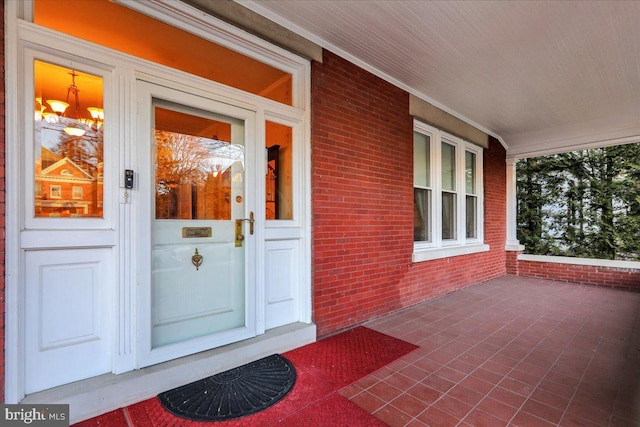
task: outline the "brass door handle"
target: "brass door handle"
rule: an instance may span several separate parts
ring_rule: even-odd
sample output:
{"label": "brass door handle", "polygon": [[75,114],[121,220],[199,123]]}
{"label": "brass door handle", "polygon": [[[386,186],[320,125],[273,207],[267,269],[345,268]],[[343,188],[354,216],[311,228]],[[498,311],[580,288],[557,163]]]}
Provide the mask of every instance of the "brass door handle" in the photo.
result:
{"label": "brass door handle", "polygon": [[254,235],[254,213],[250,212],[249,218],[239,219],[235,220],[235,247],[241,247],[242,243],[245,238],[243,234],[243,225],[244,221],[249,221],[250,235]]}
{"label": "brass door handle", "polygon": [[248,221],[249,221],[250,227],[250,235],[253,235],[254,233],[254,212],[252,211],[251,210],[250,215]]}
{"label": "brass door handle", "polygon": [[244,221],[248,221],[249,223],[250,231],[250,235],[253,235],[254,233],[254,224],[255,220],[254,217],[254,213],[255,212],[251,211],[248,219],[246,218],[241,220]]}

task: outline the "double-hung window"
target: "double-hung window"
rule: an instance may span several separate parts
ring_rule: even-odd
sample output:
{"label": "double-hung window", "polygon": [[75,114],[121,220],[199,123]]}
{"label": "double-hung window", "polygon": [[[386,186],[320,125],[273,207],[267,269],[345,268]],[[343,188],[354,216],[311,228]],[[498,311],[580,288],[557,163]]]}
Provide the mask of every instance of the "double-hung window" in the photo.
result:
{"label": "double-hung window", "polygon": [[482,148],[415,120],[413,141],[414,149],[414,262],[487,251],[489,247],[483,243],[483,229]]}

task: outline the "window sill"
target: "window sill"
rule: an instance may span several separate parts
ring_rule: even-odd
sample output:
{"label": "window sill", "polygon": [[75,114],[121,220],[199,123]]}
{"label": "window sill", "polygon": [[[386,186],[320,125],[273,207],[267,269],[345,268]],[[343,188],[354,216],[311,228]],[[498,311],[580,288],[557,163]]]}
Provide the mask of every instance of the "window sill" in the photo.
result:
{"label": "window sill", "polygon": [[412,256],[412,260],[414,263],[452,257],[490,251],[490,246],[486,244],[474,244],[472,245],[439,248],[419,249],[415,249]]}

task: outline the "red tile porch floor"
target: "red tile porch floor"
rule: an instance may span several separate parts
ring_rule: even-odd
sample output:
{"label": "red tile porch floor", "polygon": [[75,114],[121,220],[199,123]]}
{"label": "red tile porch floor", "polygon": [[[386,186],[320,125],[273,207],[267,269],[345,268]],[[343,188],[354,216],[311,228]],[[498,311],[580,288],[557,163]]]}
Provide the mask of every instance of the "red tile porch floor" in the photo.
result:
{"label": "red tile porch floor", "polygon": [[[486,426],[490,427],[585,426],[640,426],[640,294],[623,290],[511,276],[503,276],[368,322],[364,326],[417,345],[420,347],[338,392],[389,426]],[[326,417],[319,423],[306,419],[290,425],[313,427],[350,426],[343,421]],[[117,420],[103,425],[130,425]]]}
{"label": "red tile porch floor", "polygon": [[622,290],[511,276],[504,277],[464,289],[369,322],[365,326],[415,344],[420,348],[342,390],[342,395],[391,426],[620,426],[640,426],[640,294]]}

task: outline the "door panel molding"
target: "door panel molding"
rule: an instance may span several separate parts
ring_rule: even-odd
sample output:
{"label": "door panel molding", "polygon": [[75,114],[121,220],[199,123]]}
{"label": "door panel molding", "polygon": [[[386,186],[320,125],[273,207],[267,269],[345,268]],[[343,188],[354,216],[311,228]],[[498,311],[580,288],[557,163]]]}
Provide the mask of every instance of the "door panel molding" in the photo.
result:
{"label": "door panel molding", "polygon": [[31,267],[27,269],[25,296],[30,301],[25,312],[26,363],[25,393],[31,393],[111,371],[112,325],[110,310],[111,304],[109,285],[112,281],[113,267],[112,262],[113,256],[111,248],[91,248],[87,249],[64,249],[27,251],[25,262]]}

